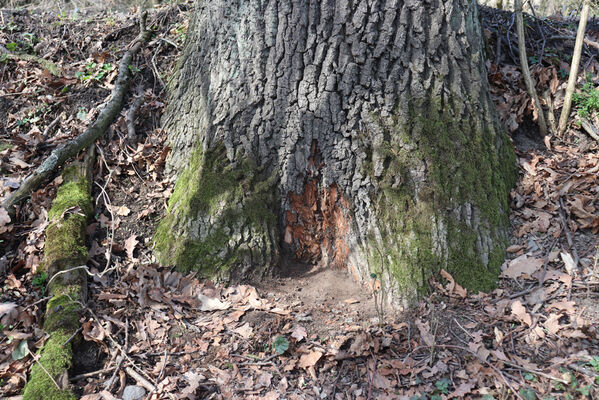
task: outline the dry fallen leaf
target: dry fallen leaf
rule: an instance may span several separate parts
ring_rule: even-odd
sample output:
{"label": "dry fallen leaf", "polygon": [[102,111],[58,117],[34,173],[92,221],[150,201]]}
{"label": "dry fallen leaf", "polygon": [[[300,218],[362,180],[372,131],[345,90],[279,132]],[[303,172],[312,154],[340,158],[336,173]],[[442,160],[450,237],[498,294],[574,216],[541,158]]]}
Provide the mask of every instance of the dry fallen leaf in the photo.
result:
{"label": "dry fallen leaf", "polygon": [[231,302],[223,302],[216,298],[211,298],[199,293],[198,298],[201,302],[200,311],[208,311],[223,310],[227,309],[231,307]]}
{"label": "dry fallen leaf", "polygon": [[568,253],[561,252],[560,255],[565,265],[566,270],[569,275],[572,276],[575,274],[576,268],[576,264],[572,256]]}
{"label": "dry fallen leaf", "polygon": [[8,213],[5,208],[1,207],[0,208],[0,233],[4,233],[7,229],[6,225],[10,223],[11,219]]}
{"label": "dry fallen leaf", "polygon": [[527,313],[526,309],[522,304],[520,301],[517,300],[512,303],[511,312],[518,320],[530,326],[532,325],[532,320],[531,315]]}
{"label": "dry fallen leaf", "polygon": [[253,329],[249,323],[245,323],[245,324],[233,330],[233,332],[237,333],[238,334],[245,339],[249,339],[253,334]]}
{"label": "dry fallen leaf", "polygon": [[18,315],[18,311],[17,309],[18,305],[14,303],[0,303],[0,319],[3,325],[7,326],[11,325]]}
{"label": "dry fallen leaf", "polygon": [[96,321],[88,321],[82,324],[82,333],[85,340],[89,341],[93,341],[97,343],[102,344],[105,336],[103,331],[100,327]]}
{"label": "dry fallen leaf", "polygon": [[523,275],[532,276],[532,274],[541,268],[544,264],[544,260],[540,258],[530,258],[526,255],[522,255],[513,260],[509,262],[508,267],[502,272],[501,276],[508,278],[517,279]]}
{"label": "dry fallen leaf", "polygon": [[295,338],[298,342],[299,342],[304,339],[307,335],[307,332],[305,328],[299,325],[296,325],[292,333],[291,332],[291,337]]}
{"label": "dry fallen leaf", "polygon": [[435,341],[433,336],[430,332],[428,322],[424,323],[419,319],[418,318],[415,322],[415,323],[419,331],[421,336],[425,343],[429,346],[433,346],[435,343]]}
{"label": "dry fallen leaf", "polygon": [[563,327],[559,325],[559,320],[560,316],[557,314],[551,313],[547,319],[543,324],[543,325],[550,333],[555,334]]}
{"label": "dry fallen leaf", "polygon": [[467,294],[466,290],[458,284],[455,281],[451,274],[443,269],[441,271],[441,275],[449,282],[446,286],[447,291],[449,296],[455,295],[460,298],[465,298]]}
{"label": "dry fallen leaf", "polygon": [[134,251],[136,246],[139,242],[136,235],[131,235],[125,242],[125,248],[127,255],[129,259],[134,259],[133,254],[134,256]]}
{"label": "dry fallen leaf", "polygon": [[299,367],[303,368],[305,369],[309,367],[313,367],[319,361],[323,354],[322,352],[318,351],[315,350],[301,356],[299,362]]}

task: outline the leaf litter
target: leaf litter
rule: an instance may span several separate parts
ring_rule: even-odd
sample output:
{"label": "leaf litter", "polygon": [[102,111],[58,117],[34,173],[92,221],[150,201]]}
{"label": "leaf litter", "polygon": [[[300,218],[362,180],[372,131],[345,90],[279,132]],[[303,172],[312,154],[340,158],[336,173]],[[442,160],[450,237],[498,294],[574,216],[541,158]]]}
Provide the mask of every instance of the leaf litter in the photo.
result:
{"label": "leaf litter", "polygon": [[[124,116],[116,123],[110,135],[99,144],[100,156],[95,173],[96,219],[90,225],[90,297],[83,321],[82,337],[90,350],[71,369],[71,383],[84,399],[120,398],[126,387],[142,383],[128,371],[138,368],[154,390],[147,398],[339,399],[452,398],[557,398],[597,396],[599,385],[599,311],[597,299],[599,291],[599,184],[598,146],[573,125],[565,137],[542,142],[528,132],[535,117],[517,65],[510,57],[504,34],[501,55],[488,63],[492,94],[501,118],[516,146],[521,176],[511,195],[513,233],[498,288],[489,293],[468,293],[445,270],[433,285],[436,290],[411,310],[387,314],[380,324],[368,293],[358,290],[319,301],[300,286],[316,284],[314,280],[287,280],[284,291],[274,290],[274,285],[242,285],[227,287],[154,264],[151,252],[152,229],[163,213],[174,183],[162,171],[169,151],[158,122],[164,104],[155,73],[144,65],[136,83],[147,87],[137,126],[141,141],[127,144]],[[36,62],[9,59],[0,72],[1,109],[9,117],[0,129],[3,196],[18,187],[21,180],[56,146],[82,131],[110,91],[111,71],[99,79],[103,66],[118,60],[118,50],[100,51],[108,46],[118,49],[137,33],[131,14],[91,14],[85,19],[64,19],[55,13],[10,14],[16,29],[0,28],[0,44],[16,42],[24,31],[41,37],[38,52],[61,68],[58,77]],[[0,208],[0,237],[4,251],[0,258],[0,274],[5,282],[0,292],[0,394],[19,395],[34,361],[29,354],[42,346],[47,337],[41,329],[46,280],[38,271],[44,245],[47,212],[59,182],[58,178],[33,194],[31,200],[22,206],[15,222]],[[155,57],[161,73],[167,75],[177,57],[190,8],[182,5],[154,9],[162,16],[164,41],[155,41],[144,57]],[[560,75],[561,62],[551,59],[532,68],[539,88],[548,87],[554,107],[561,103],[566,79]],[[484,9],[485,35],[496,44],[498,25],[509,26],[509,15]],[[568,30],[566,21],[544,21],[544,29]],[[591,57],[586,70],[597,78],[598,64]],[[115,374],[118,383],[107,390],[104,384]],[[539,46],[538,32],[533,31],[531,49]]]}

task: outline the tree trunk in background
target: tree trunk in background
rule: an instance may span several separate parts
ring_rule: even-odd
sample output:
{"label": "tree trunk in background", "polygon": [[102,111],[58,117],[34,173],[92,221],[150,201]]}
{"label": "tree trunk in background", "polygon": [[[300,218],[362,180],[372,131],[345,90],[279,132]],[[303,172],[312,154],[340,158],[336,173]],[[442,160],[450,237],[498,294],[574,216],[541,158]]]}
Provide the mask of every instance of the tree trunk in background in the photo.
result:
{"label": "tree trunk in background", "polygon": [[411,300],[427,288],[428,278],[444,267],[461,283],[476,290],[492,287],[503,259],[508,227],[508,193],[516,175],[513,150],[499,124],[489,95],[476,2],[467,0],[239,0],[198,1],[188,32],[188,39],[174,79],[165,124],[172,148],[169,167],[179,176],[167,212],[154,238],[158,261],[230,279],[261,276],[286,259],[348,269],[358,280],[372,282],[372,273],[393,300]]}

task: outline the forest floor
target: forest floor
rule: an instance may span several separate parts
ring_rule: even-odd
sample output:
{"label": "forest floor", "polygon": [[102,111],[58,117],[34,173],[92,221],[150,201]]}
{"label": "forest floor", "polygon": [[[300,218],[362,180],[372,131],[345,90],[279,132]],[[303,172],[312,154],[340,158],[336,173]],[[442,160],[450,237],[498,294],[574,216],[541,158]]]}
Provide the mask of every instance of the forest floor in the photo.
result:
{"label": "forest floor", "polygon": [[[593,91],[599,82],[598,48],[586,46],[579,82],[580,99],[572,113],[570,127],[564,136],[540,138],[518,64],[515,28],[511,13],[482,10],[491,90],[501,118],[515,145],[521,177],[511,194],[512,236],[497,288],[489,293],[470,293],[456,284],[448,273],[433,283],[434,291],[411,310],[389,311],[374,302],[372,294],[341,271],[296,267],[267,282],[226,287],[155,264],[151,249],[153,232],[174,186],[163,172],[169,150],[159,123],[166,98],[165,88],[185,39],[191,5],[184,3],[152,8],[149,18],[156,31],[152,40],[136,59],[131,93],[143,93],[143,102],[136,114],[136,137],[128,140],[125,113],[134,99],[131,94],[122,115],[96,145],[98,156],[94,177],[95,218],[87,229],[90,258],[89,301],[81,317],[83,338],[69,380],[76,393],[85,399],[347,399],[440,399],[463,398],[506,399],[599,398],[599,145],[575,122],[588,105],[589,119],[598,127],[599,94]],[[137,32],[135,12],[46,10],[0,10],[0,198],[9,194],[57,146],[80,134],[97,114],[113,87],[118,60]],[[19,398],[35,358],[31,356],[47,338],[41,327],[48,277],[40,271],[48,212],[59,178],[33,193],[12,222],[0,208],[0,384],[0,398]],[[539,20],[528,17],[528,49],[538,92],[547,92],[545,107],[561,109],[577,21],[553,18]],[[596,44],[599,34],[592,22],[586,38]],[[142,397],[130,395],[143,389]]]}

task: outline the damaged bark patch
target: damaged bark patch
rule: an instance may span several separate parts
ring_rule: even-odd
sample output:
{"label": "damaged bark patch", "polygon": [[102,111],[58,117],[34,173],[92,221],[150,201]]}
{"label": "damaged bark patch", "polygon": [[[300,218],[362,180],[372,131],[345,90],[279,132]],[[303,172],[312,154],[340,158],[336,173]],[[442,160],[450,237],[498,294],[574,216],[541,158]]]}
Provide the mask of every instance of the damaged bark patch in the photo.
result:
{"label": "damaged bark patch", "polygon": [[313,141],[311,147],[308,163],[307,179],[302,192],[298,194],[290,192],[287,197],[291,208],[284,214],[285,226],[283,242],[291,249],[297,261],[309,264],[318,264],[343,269],[347,268],[347,262],[349,251],[347,236],[350,230],[350,204],[336,184],[332,184],[326,187],[321,183],[321,170],[324,166],[321,155],[318,149],[317,141]]}
{"label": "damaged bark patch", "polygon": [[301,194],[290,193],[289,197],[292,209],[287,211],[285,216],[286,224],[284,242],[292,248],[298,261],[313,264],[318,264],[340,268],[346,268],[349,249],[346,238],[350,224],[350,217],[346,215],[349,209],[349,203],[340,192],[335,183],[327,188],[319,187],[317,179],[311,179],[306,184]]}
{"label": "damaged bark patch", "polygon": [[63,169],[63,182],[49,212],[49,224],[46,230],[46,242],[42,267],[51,279],[48,290],[51,297],[46,306],[43,328],[50,336],[39,352],[39,359],[32,369],[30,377],[23,394],[23,400],[45,399],[52,400],[64,400],[77,399],[68,386],[68,373],[72,365],[73,351],[72,345],[80,339],[70,340],[80,326],[79,315],[86,296],[86,276],[82,269],[72,269],[85,264],[88,254],[85,244],[85,229],[93,208],[90,193],[89,163],[75,163]]}

